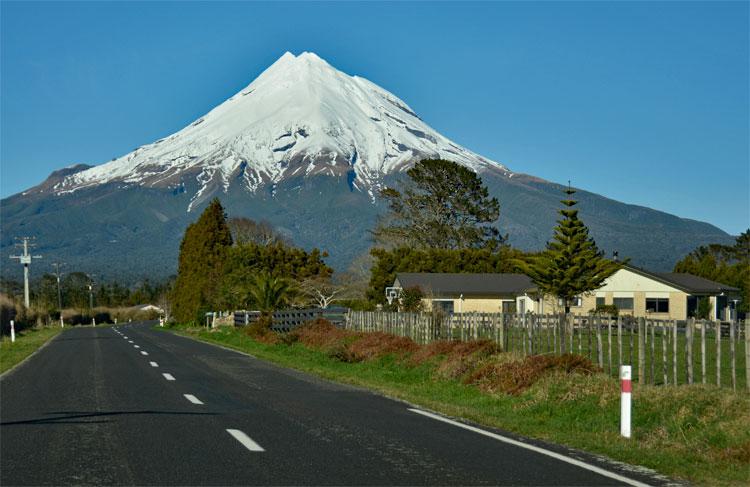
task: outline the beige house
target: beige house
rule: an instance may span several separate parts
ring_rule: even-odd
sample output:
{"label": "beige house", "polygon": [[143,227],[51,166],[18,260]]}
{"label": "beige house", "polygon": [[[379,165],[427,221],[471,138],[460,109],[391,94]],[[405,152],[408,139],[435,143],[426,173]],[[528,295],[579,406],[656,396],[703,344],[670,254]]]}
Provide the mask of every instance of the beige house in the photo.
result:
{"label": "beige house", "polygon": [[[630,266],[624,266],[604,282],[602,287],[577,298],[572,304],[570,311],[575,314],[589,314],[599,305],[615,305],[620,314],[659,319],[684,320],[696,314],[699,299],[708,299],[710,304],[710,318],[717,320],[735,319],[734,309],[739,298],[739,289],[689,274],[673,273],[654,273]],[[564,307],[557,299],[549,296],[539,297],[535,286],[529,277],[522,274],[463,274],[441,273],[398,273],[393,286],[387,289],[393,299],[401,289],[419,287],[425,296],[423,300],[426,309],[440,309],[446,312],[529,312],[540,314],[562,313]]]}
{"label": "beige house", "polygon": [[595,291],[583,296],[577,309],[571,308],[572,312],[585,313],[599,305],[615,305],[620,313],[640,317],[682,320],[695,316],[701,299],[708,299],[710,304],[710,319],[717,320],[735,319],[734,310],[739,298],[739,289],[690,274],[684,273],[655,273],[631,266],[624,266],[605,281],[604,285]]}
{"label": "beige house", "polygon": [[398,273],[392,287],[386,289],[386,296],[390,291],[392,297],[398,296],[399,290],[418,287],[424,295],[423,303],[426,309],[441,310],[448,313],[459,312],[504,312],[508,313],[523,312],[529,310],[523,297],[534,289],[534,284],[528,276],[521,274],[509,274],[489,273],[483,274],[439,273]]}

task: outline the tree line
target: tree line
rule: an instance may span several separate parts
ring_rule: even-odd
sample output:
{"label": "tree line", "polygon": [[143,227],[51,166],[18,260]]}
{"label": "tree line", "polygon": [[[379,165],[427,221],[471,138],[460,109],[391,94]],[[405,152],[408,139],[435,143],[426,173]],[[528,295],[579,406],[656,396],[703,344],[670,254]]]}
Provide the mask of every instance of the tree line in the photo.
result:
{"label": "tree line", "polygon": [[[308,305],[312,302],[325,306],[338,294],[343,299],[342,285],[360,291],[365,305],[384,305],[383,289],[392,283],[397,272],[514,272],[520,269],[529,274],[541,290],[561,298],[568,305],[573,297],[597,287],[621,265],[604,258],[574,209],[573,190],[568,188],[553,239],[544,251],[530,254],[511,247],[496,226],[501,211],[498,199],[491,197],[477,173],[453,162],[436,159],[421,160],[406,172],[407,177],[399,189],[385,188],[380,193],[390,208],[371,232],[376,246],[369,252],[371,261],[364,272],[348,272],[335,283],[332,279],[333,270],[324,263],[326,254],[315,249],[309,252],[294,247],[270,225],[246,219],[229,220],[219,200],[214,198],[196,222],[187,227],[180,248],[177,278],[172,296],[174,315],[178,321],[199,321],[210,310],[236,308],[257,309],[267,314],[281,306]],[[365,273],[367,284],[361,285]]]}

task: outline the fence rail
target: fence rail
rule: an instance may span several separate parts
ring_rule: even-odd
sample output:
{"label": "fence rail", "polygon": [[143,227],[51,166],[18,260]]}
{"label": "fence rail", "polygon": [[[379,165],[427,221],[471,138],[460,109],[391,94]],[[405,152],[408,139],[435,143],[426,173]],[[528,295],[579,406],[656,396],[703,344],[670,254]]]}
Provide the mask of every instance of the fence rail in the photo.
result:
{"label": "fence rail", "polygon": [[378,331],[409,337],[418,343],[425,344],[438,340],[492,340],[506,351],[514,351],[524,355],[577,353],[586,356],[607,373],[617,375],[621,364],[633,364],[633,378],[641,383],[668,385],[701,383],[750,390],[750,321],[741,322],[683,321],[620,317],[616,318],[600,316],[485,313],[458,313],[450,314],[349,311],[344,327],[350,330],[367,332]]}

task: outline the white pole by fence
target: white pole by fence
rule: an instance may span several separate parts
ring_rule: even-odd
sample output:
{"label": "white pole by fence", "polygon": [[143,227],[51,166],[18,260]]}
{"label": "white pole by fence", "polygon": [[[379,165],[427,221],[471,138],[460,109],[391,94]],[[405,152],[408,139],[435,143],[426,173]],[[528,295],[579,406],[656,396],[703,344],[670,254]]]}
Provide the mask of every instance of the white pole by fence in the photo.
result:
{"label": "white pole by fence", "polygon": [[14,324],[14,320],[11,320],[10,323],[10,327],[11,341],[12,343],[15,342],[15,335]]}
{"label": "white pole by fence", "polygon": [[632,370],[630,365],[624,365],[620,367],[621,389],[621,416],[620,429],[622,437],[631,438],[631,403],[632,383],[631,378]]}

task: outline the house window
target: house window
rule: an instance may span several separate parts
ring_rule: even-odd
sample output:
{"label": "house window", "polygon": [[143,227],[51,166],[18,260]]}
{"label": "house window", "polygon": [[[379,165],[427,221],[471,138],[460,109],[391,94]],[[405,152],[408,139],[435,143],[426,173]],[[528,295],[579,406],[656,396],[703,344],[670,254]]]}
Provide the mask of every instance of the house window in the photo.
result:
{"label": "house window", "polygon": [[[619,310],[633,310],[634,306],[634,298],[613,298],[613,303],[615,307]],[[648,304],[647,307],[648,309]]]}
{"label": "house window", "polygon": [[579,296],[575,296],[577,297],[572,298],[571,302],[571,306],[574,307],[581,307],[582,305],[582,298]]}
{"label": "house window", "polygon": [[515,313],[516,311],[516,305],[515,301],[503,301],[502,304],[502,312],[505,313]]}
{"label": "house window", "polygon": [[603,297],[596,297],[596,307],[598,308],[604,306],[605,306],[605,298]]}
{"label": "house window", "polygon": [[454,300],[432,300],[432,307],[433,311],[446,313],[447,314],[452,314],[454,311]]}
{"label": "house window", "polygon": [[669,313],[669,298],[646,298],[646,309],[648,312],[663,313]]}

